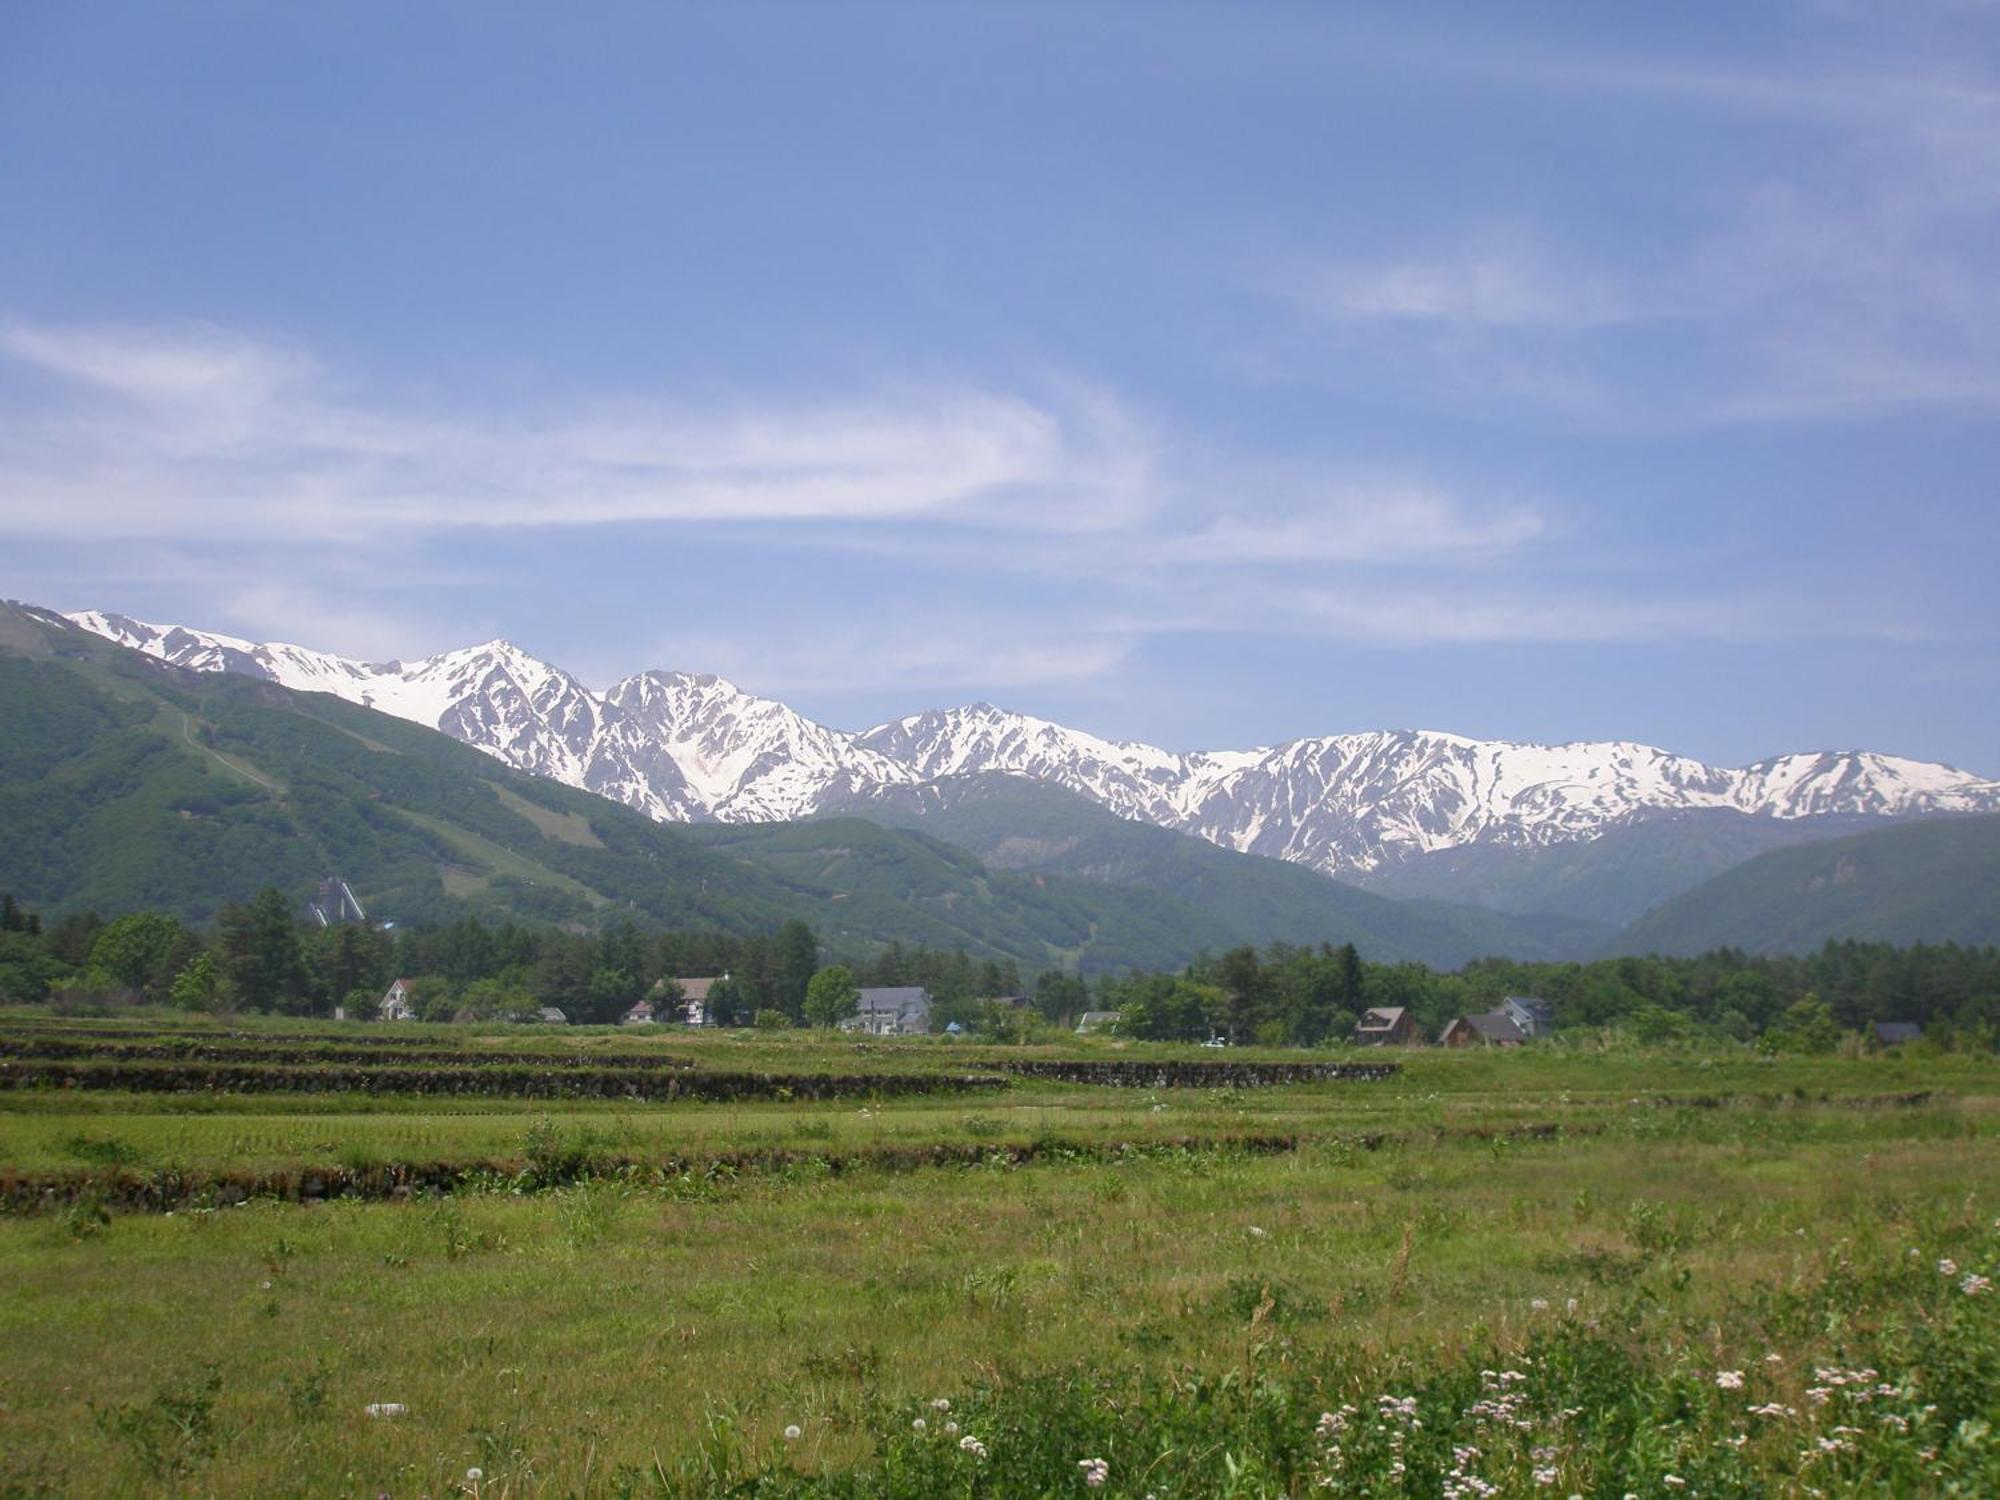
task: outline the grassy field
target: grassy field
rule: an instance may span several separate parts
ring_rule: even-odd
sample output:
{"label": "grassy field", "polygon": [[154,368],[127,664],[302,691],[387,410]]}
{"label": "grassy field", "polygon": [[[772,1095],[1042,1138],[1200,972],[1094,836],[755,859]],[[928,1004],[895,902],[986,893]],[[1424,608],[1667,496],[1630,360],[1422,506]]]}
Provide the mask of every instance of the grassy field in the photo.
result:
{"label": "grassy field", "polygon": [[[1552,1048],[1509,1055],[1411,1054],[1395,1079],[1261,1088],[1110,1088],[1017,1079],[981,1094],[654,1103],[424,1095],[0,1090],[0,1168],[19,1189],[0,1236],[0,1494],[516,1495],[895,1494],[1982,1494],[2000,1491],[2000,1299],[1976,1278],[2000,1273],[2000,1073],[1989,1060],[1653,1055]],[[463,1049],[625,1056],[676,1053],[701,1069],[787,1075],[993,1070],[1020,1050],[786,1038],[479,1037],[399,1027],[397,1044],[449,1060]],[[477,1164],[455,1189],[284,1203],[225,1191],[242,1178],[414,1164]],[[236,1026],[204,1034],[210,1047],[341,1047],[333,1028]],[[170,1178],[180,1185],[172,1212],[114,1212],[103,1183]],[[1207,1057],[1098,1042],[1041,1055],[1186,1063]],[[0,1018],[0,1055],[62,1029],[19,1013]],[[100,1044],[148,1045],[160,1027],[86,1022]]]}

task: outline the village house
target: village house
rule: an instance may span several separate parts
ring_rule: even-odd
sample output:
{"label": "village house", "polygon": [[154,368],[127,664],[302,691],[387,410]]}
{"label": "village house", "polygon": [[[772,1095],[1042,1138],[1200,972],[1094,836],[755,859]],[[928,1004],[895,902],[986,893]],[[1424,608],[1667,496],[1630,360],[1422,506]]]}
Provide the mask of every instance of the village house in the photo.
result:
{"label": "village house", "polygon": [[860,988],[856,1013],[838,1022],[842,1030],[865,1032],[872,1035],[902,1035],[925,1034],[930,1030],[931,998],[926,988],[919,986]]}
{"label": "village house", "polygon": [[1507,996],[1502,999],[1501,1013],[1510,1019],[1526,1038],[1534,1038],[1548,1035],[1553,1029],[1553,1007],[1547,1000],[1537,997]]}
{"label": "village house", "polygon": [[541,1024],[560,1025],[568,1025],[568,1018],[565,1012],[555,1006],[540,1007],[536,1013],[536,1021]]}
{"label": "village house", "polygon": [[1379,1007],[1365,1010],[1355,1025],[1353,1038],[1357,1045],[1373,1046],[1396,1045],[1415,1045],[1419,1040],[1414,1019],[1406,1007]]}
{"label": "village house", "polygon": [[1920,1040],[1924,1031],[1920,1023],[1900,1021],[1875,1022],[1872,1029],[1875,1042],[1881,1046],[1896,1046]]}
{"label": "village house", "polygon": [[380,1021],[414,1021],[417,1017],[413,979],[399,977],[389,987],[378,1004],[377,1015]]}
{"label": "village house", "polygon": [[730,976],[726,973],[720,976],[689,977],[675,981],[681,992],[678,1014],[684,1024],[697,1027],[717,1025],[709,1000],[712,988]]}
{"label": "village house", "polygon": [[[719,976],[664,978],[656,982],[645,1004],[650,1006],[654,1019],[663,1023],[672,1022],[698,1027],[718,1024],[709,1005],[709,996],[713,987],[730,976],[726,973]],[[673,990],[678,990],[679,999],[669,998]]]}
{"label": "village house", "polygon": [[619,1025],[624,1026],[655,1024],[657,1020],[653,1005],[650,1000],[642,998],[631,1006],[621,1015]]}
{"label": "village house", "polygon": [[1482,1014],[1457,1016],[1445,1027],[1439,1038],[1439,1045],[1456,1048],[1472,1046],[1520,1046],[1528,1038],[1504,1010]]}
{"label": "village house", "polygon": [[1117,1011],[1100,1010],[1084,1011],[1079,1017],[1075,1030],[1077,1035],[1086,1035],[1114,1028],[1121,1018],[1121,1013]]}

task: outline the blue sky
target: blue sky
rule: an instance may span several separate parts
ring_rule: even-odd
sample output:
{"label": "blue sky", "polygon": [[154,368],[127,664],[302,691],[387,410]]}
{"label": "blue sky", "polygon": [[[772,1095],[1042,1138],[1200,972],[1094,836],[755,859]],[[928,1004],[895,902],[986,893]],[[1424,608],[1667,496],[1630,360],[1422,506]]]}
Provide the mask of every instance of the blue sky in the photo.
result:
{"label": "blue sky", "polygon": [[1760,6],[456,6],[8,5],[0,25],[0,593],[389,658],[505,635],[598,685],[649,665],[718,671],[840,727],[977,698],[1176,748],[1248,745],[1330,730],[1416,726],[1515,739],[1634,738],[1731,764],[1790,749],[1868,746],[2000,774],[2000,10],[1979,3],[1801,3]]}

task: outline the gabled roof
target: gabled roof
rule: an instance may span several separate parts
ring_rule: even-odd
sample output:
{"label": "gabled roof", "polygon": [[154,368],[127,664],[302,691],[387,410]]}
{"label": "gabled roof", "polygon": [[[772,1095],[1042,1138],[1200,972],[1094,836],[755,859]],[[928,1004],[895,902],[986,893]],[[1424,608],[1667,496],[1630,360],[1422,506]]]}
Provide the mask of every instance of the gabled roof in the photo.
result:
{"label": "gabled roof", "polygon": [[727,975],[695,977],[667,977],[657,981],[652,991],[656,994],[663,992],[669,983],[678,986],[683,1001],[706,1001],[712,988]]}
{"label": "gabled roof", "polygon": [[1459,1016],[1444,1029],[1447,1035],[1461,1023],[1472,1030],[1488,1043],[1524,1042],[1527,1038],[1517,1024],[1503,1012]]}
{"label": "gabled roof", "polygon": [[1363,1013],[1355,1029],[1363,1031],[1392,1029],[1399,1025],[1406,1013],[1406,1007],[1378,1007],[1366,1009]]}

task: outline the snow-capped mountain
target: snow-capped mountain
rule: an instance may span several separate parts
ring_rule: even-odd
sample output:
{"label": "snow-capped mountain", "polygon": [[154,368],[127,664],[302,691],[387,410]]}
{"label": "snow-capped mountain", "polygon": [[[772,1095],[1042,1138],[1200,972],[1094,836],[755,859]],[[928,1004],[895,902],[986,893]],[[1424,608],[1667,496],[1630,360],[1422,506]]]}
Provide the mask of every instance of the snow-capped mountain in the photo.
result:
{"label": "snow-capped mountain", "polygon": [[1901,816],[2000,811],[2000,783],[1945,766],[1862,752],[1793,754],[1730,770],[1627,741],[1528,746],[1424,731],[1379,731],[1308,738],[1265,749],[1185,753],[1098,737],[988,705],[923,712],[854,734],[831,729],[711,675],[648,671],[595,694],[567,674],[500,640],[408,663],[365,664],[287,644],[261,643],[91,611],[68,616],[81,627],[191,670],[239,672],[341,697],[440,729],[519,768],[609,796],[663,820],[776,821],[867,800],[869,792],[972,773],[1005,772],[1071,789],[1126,817],[1197,835],[1225,847],[1295,861],[1337,876],[1366,872],[1415,854],[1472,844],[1535,846],[1582,840],[1645,817],[1713,808],[1784,819],[1839,815]]}

